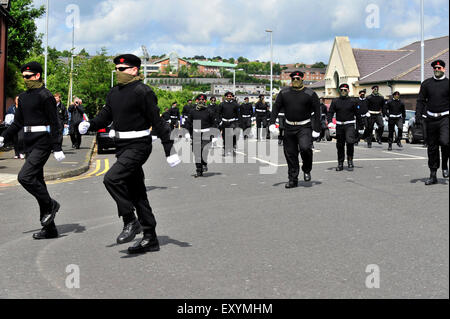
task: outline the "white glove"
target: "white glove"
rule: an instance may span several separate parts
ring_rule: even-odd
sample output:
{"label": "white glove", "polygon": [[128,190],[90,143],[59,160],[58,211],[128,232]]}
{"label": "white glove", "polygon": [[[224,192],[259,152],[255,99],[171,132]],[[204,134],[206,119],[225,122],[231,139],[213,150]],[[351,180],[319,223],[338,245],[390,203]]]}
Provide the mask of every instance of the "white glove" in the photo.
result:
{"label": "white glove", "polygon": [[269,126],[269,131],[274,134],[279,134],[279,130],[276,128],[275,124],[273,124]]}
{"label": "white glove", "polygon": [[185,138],[186,140],[190,139],[190,134],[188,133],[185,134]]}
{"label": "white glove", "polygon": [[170,167],[174,167],[181,163],[181,161],[178,155],[177,154],[173,154],[175,155],[172,155],[168,157],[167,156],[167,161],[170,166]]}
{"label": "white glove", "polygon": [[371,113],[369,112],[367,112],[366,115],[366,117],[371,117]]}
{"label": "white glove", "polygon": [[158,139],[158,137],[153,135],[152,136],[152,141],[154,141]]}
{"label": "white glove", "polygon": [[84,121],[80,123],[78,129],[80,134],[84,135],[85,134],[86,134],[90,126],[90,123],[86,121]]}
{"label": "white glove", "polygon": [[320,137],[320,133],[315,131],[312,132],[312,137],[315,138],[316,138]]}
{"label": "white glove", "polygon": [[65,156],[63,152],[61,151],[57,152],[54,152],[54,156],[57,161],[60,162],[65,159]]}
{"label": "white glove", "polygon": [[1,137],[0,135],[0,147],[3,147],[4,145],[4,137]]}
{"label": "white glove", "polygon": [[116,137],[115,136],[115,130],[111,129],[109,133],[109,137],[112,138]]}
{"label": "white glove", "polygon": [[217,143],[218,139],[219,138],[214,138],[216,137],[212,138],[212,143],[215,144]]}
{"label": "white glove", "polygon": [[361,135],[365,134],[364,133],[364,130],[360,130],[357,132]]}

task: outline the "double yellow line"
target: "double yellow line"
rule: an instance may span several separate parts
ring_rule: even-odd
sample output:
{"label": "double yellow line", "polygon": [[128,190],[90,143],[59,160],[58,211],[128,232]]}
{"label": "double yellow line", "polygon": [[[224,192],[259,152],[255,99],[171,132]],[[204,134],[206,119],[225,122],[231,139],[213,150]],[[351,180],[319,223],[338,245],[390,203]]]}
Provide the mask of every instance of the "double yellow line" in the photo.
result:
{"label": "double yellow line", "polygon": [[[96,176],[100,176],[106,174],[110,168],[110,166],[109,159],[104,159],[102,160],[96,160],[95,168],[92,172],[86,173],[88,174],[73,177],[60,180],[51,181],[47,182],[48,185],[57,184],[69,182],[74,181],[82,180]],[[100,171],[102,167],[102,162],[104,162],[104,168],[100,173]]]}

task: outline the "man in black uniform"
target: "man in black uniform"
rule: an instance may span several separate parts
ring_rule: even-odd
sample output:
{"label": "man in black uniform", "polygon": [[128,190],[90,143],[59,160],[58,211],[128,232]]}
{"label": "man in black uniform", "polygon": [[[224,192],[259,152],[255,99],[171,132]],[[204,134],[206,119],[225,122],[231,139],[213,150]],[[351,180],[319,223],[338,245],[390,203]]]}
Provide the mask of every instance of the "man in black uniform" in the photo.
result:
{"label": "man in black uniform", "polygon": [[[361,139],[367,139],[370,133],[369,134],[369,129],[368,120],[370,117],[367,100],[365,96],[366,94],[366,89],[359,91],[359,97],[357,100],[357,104],[358,112],[360,119],[359,123],[360,123],[359,127],[357,128],[356,135],[356,141],[355,145],[357,145]],[[363,135],[362,133],[361,135],[359,131],[364,131]]]}
{"label": "man in black uniform", "polygon": [[[274,134],[278,133],[275,126],[275,122],[280,110],[284,110],[286,126],[284,141],[284,151],[288,166],[289,181],[285,187],[288,188],[293,188],[298,186],[298,175],[300,170],[298,157],[299,151],[303,161],[302,169],[304,173],[304,178],[307,182],[311,181],[311,174],[313,158],[313,152],[312,147],[314,138],[320,137],[320,103],[317,94],[311,89],[304,87],[303,82],[304,73],[300,71],[296,71],[290,74],[292,80],[292,87],[282,90],[279,94],[273,107],[269,130]],[[315,115],[311,116],[312,112]]]}
{"label": "man in black uniform", "polygon": [[75,104],[70,105],[68,109],[68,111],[71,115],[70,126],[70,136],[72,143],[72,148],[80,149],[82,139],[81,135],[78,130],[78,126],[83,120],[83,115],[85,111],[83,106],[82,105],[82,100],[78,98],[75,98],[74,103]]}
{"label": "man in black uniform", "polygon": [[220,128],[222,132],[222,136],[224,145],[224,151],[223,156],[231,155],[231,154],[235,155],[234,150],[235,152],[237,142],[237,138],[240,134],[235,130],[238,129],[239,109],[239,105],[235,102],[233,92],[225,92],[225,101],[219,105],[218,113],[222,124]]}
{"label": "man in black uniform", "polygon": [[169,108],[165,108],[164,111],[161,116],[164,121],[170,126],[171,122],[170,114],[170,110]]}
{"label": "man in black uniform", "polygon": [[253,105],[249,102],[249,98],[247,97],[246,97],[243,104],[241,104],[239,113],[241,118],[240,117],[241,123],[241,127],[244,133],[244,139],[247,139],[250,132],[252,120],[251,120],[254,114],[253,109]]}
{"label": "man in black uniform", "polygon": [[183,126],[181,127],[185,127],[184,124],[188,116],[190,111],[194,108],[194,106],[191,99],[189,99],[187,103],[183,108],[182,113],[182,118]]}
{"label": "man in black uniform", "polygon": [[171,121],[170,124],[170,128],[172,132],[175,128],[177,128],[180,118],[180,114],[179,109],[176,102],[174,102],[171,107],[169,111]]}
{"label": "man in black uniform", "polygon": [[356,101],[348,96],[349,92],[349,84],[341,84],[339,87],[340,93],[340,97],[336,99],[331,103],[328,115],[328,121],[330,124],[335,113],[336,115],[336,135],[337,141],[336,145],[338,153],[338,165],[335,171],[343,171],[344,167],[343,168],[345,157],[345,146],[347,143],[347,161],[349,170],[353,171],[354,167],[353,161],[354,155],[355,129],[359,124],[359,115]]}
{"label": "man in black uniform", "polygon": [[[152,150],[152,138],[150,134],[150,127],[162,141],[168,164],[172,167],[180,163],[177,153],[171,156],[173,142],[170,138],[170,128],[160,116],[156,96],[150,87],[142,83],[143,77],[139,75],[140,59],[134,55],[126,54],[115,58],[118,85],[112,88],[107,97],[105,106],[96,117],[88,122],[82,122],[79,127],[80,133],[85,134],[89,129],[94,130],[108,126],[112,121],[114,124],[117,161],[105,175],[104,182],[106,188],[117,204],[119,216],[123,218],[124,226],[123,230],[117,239],[118,245],[132,241],[136,235],[143,230],[144,237],[133,246],[128,248],[129,254],[134,254],[160,250],[155,230],[156,221],[148,201],[144,173],[142,166],[149,157]],[[138,216],[137,221],[134,212],[135,208]]]}
{"label": "man in black uniform", "polygon": [[[430,177],[424,184],[429,185],[438,184],[437,175],[437,171],[440,165],[440,157],[439,146],[442,146],[442,151],[448,154],[449,148],[449,80],[445,75],[445,62],[441,60],[436,60],[431,65],[434,70],[434,77],[426,80],[422,83],[417,101],[416,114],[416,121],[418,122],[426,112],[427,119],[425,119],[427,127],[428,143],[428,162],[430,170]],[[447,169],[443,168],[443,174],[444,178],[448,178],[448,166]]]}
{"label": "man in black uniform", "polygon": [[201,94],[196,98],[197,104],[195,108],[191,110],[186,122],[186,127],[192,137],[193,143],[192,143],[196,166],[196,173],[193,177],[202,177],[204,172],[208,171],[207,164],[208,146],[214,137],[214,133],[210,130],[217,127],[216,120],[216,116],[213,110],[206,106],[207,99],[207,95]]}
{"label": "man in black uniform", "polygon": [[262,132],[263,135],[267,127],[267,113],[269,110],[269,106],[265,101],[265,96],[260,94],[259,99],[259,100],[255,105],[256,124],[257,128],[257,140],[260,140],[261,136],[260,129],[262,128],[263,134]]}
{"label": "man in black uniform", "polygon": [[401,141],[403,132],[403,125],[406,119],[406,111],[405,106],[400,99],[400,93],[397,91],[393,93],[393,99],[387,102],[385,107],[384,114],[386,116],[389,118],[388,122],[389,134],[388,141],[389,145],[388,150],[392,152],[392,147],[394,131],[397,125],[397,139],[395,142],[397,143],[398,147],[403,148]]}
{"label": "man in black uniform", "polygon": [[385,100],[383,96],[378,93],[379,88],[377,85],[372,87],[373,92],[367,99],[370,116],[368,120],[368,129],[367,144],[370,149],[372,147],[373,131],[375,123],[377,124],[376,139],[378,144],[382,145],[382,135],[384,130],[383,111],[385,103]]}
{"label": "man in black uniform", "polygon": [[[215,98],[214,96],[210,98],[210,103],[209,107],[212,111],[215,117],[216,121],[216,123],[218,123],[222,120],[219,119],[219,106],[217,103],[216,96]],[[216,135],[214,138],[213,138],[211,147],[214,148],[218,147],[217,146],[217,141],[220,136],[220,130],[217,137]]]}
{"label": "man in black uniform", "polygon": [[26,157],[26,161],[18,175],[18,181],[29,193],[35,197],[38,202],[40,210],[40,220],[43,227],[40,232],[33,234],[33,239],[48,239],[58,237],[58,232],[54,222],[55,216],[60,207],[59,203],[50,197],[44,179],[44,166],[53,150],[56,161],[62,161],[65,157],[61,147],[61,143],[62,139],[57,116],[56,101],[50,91],[45,88],[42,79],[42,66],[36,62],[31,62],[21,67],[21,71],[27,88],[27,91],[19,95],[18,106],[15,114],[14,121],[9,127],[0,137],[0,147],[2,147],[5,141],[12,139],[20,130],[24,130],[24,144]]}
{"label": "man in black uniform", "polygon": [[318,142],[323,141],[321,140],[325,138],[325,132],[328,128],[327,123],[327,115],[328,111],[327,107],[324,102],[324,98],[320,98],[320,102],[321,118],[321,126],[320,135],[318,139],[316,141]]}
{"label": "man in black uniform", "polygon": [[67,109],[61,101],[61,94],[59,93],[55,93],[54,95],[57,105],[56,103],[58,119],[60,126],[61,133],[61,137],[63,136],[64,128],[69,125],[68,124],[68,111]]}

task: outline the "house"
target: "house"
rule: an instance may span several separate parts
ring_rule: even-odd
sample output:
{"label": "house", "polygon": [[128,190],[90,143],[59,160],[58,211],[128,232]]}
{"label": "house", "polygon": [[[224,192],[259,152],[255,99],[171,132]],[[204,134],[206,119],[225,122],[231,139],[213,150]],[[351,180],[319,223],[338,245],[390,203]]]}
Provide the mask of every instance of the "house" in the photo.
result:
{"label": "house", "polygon": [[6,81],[7,59],[7,52],[8,30],[8,26],[15,21],[9,14],[10,4],[10,0],[0,0],[0,122],[3,121],[7,106],[6,103]]}
{"label": "house", "polygon": [[[421,83],[421,42],[418,41],[396,50],[381,50],[352,48],[348,37],[336,37],[334,42],[324,80],[313,84],[309,86],[321,97],[333,98],[338,96],[338,88],[341,83],[346,83],[350,85],[350,95],[357,96],[360,90],[365,89],[370,93],[372,86],[378,85],[380,93],[386,97],[391,97],[393,92],[399,91],[407,108],[414,110]],[[449,35],[437,38],[425,40],[425,79],[433,76],[433,71],[430,66],[431,62],[439,58],[449,64]],[[446,73],[448,77],[448,68]]]}

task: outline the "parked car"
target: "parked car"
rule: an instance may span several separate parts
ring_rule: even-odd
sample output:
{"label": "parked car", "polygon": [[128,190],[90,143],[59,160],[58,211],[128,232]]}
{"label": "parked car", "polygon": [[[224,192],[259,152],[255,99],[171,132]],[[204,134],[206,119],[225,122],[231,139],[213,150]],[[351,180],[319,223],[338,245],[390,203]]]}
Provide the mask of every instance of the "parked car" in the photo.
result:
{"label": "parked car", "polygon": [[98,154],[102,154],[103,153],[107,150],[114,150],[116,146],[115,147],[115,143],[114,138],[109,135],[111,130],[112,125],[109,125],[108,127],[98,130],[96,136],[97,140],[97,144]]}
{"label": "parked car", "polygon": [[414,115],[413,117],[409,119],[408,124],[407,137],[406,141],[411,144],[418,143],[423,141],[423,133],[422,126],[420,123],[416,123],[416,120]]}
{"label": "parked car", "polygon": [[[401,139],[408,139],[408,135],[409,123],[410,119],[415,117],[415,111],[409,110],[407,110],[406,113],[405,123],[403,125],[403,130]],[[387,118],[383,118],[384,124],[384,128],[382,136],[382,139],[388,140],[389,132],[388,122]],[[395,127],[395,129],[393,138],[394,142],[397,139],[398,131],[397,127]],[[378,126],[375,123],[373,133],[375,137],[376,128],[377,130]]]}

